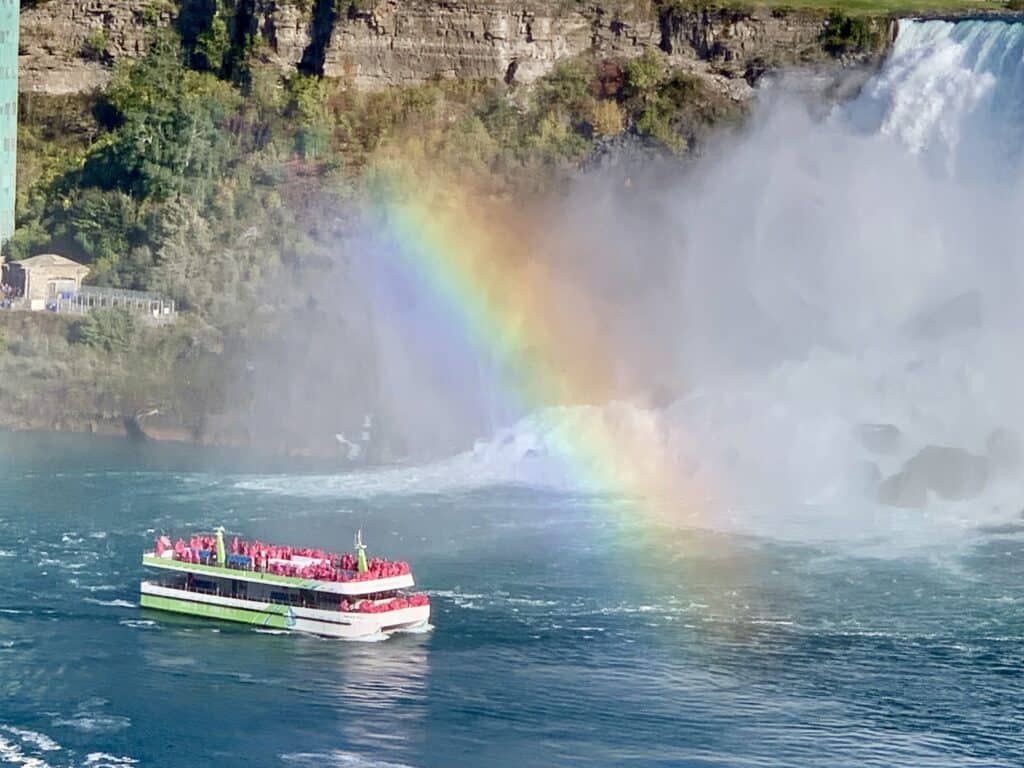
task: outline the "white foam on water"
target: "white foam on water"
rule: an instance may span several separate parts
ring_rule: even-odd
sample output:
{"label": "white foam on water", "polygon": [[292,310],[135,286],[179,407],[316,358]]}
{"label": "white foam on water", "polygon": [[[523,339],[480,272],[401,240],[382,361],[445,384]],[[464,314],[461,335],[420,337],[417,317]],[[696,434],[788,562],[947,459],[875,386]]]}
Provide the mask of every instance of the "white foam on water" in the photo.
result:
{"label": "white foam on water", "polygon": [[374,643],[386,641],[390,637],[390,633],[386,633],[378,630],[376,633],[346,638],[341,638],[349,642],[368,643]]}
{"label": "white foam on water", "polygon": [[[0,724],[0,765],[22,766],[20,768],[52,768],[50,764],[42,755],[61,751],[62,747],[55,741],[47,735],[29,729],[4,724]],[[3,736],[5,732],[10,738]]]}
{"label": "white foam on water", "polygon": [[22,766],[22,768],[50,768],[50,764],[41,758],[32,756],[25,753],[21,746],[17,743],[0,736],[0,764],[16,766]]}
{"label": "white foam on water", "polygon": [[302,766],[334,766],[338,768],[412,768],[414,767],[403,763],[390,762],[367,757],[351,752],[337,750],[328,752],[288,753],[280,755],[281,760],[286,763]]}
{"label": "white foam on water", "polygon": [[[621,434],[624,438],[657,428],[655,415],[651,411],[626,402],[617,402],[602,406],[560,406],[541,410],[498,432],[488,440],[481,440],[471,450],[447,459],[421,465],[382,468],[336,475],[275,475],[240,479],[234,484],[237,489],[304,497],[338,497],[367,498],[384,494],[432,494],[458,492],[498,485],[520,486],[565,491],[578,491],[582,479],[588,477],[598,480],[606,474],[604,466],[585,467],[586,458],[577,455],[580,433]],[[574,455],[571,464],[566,462],[566,455]]]}
{"label": "white foam on water", "polygon": [[92,768],[126,768],[130,766],[138,764],[138,760],[125,756],[117,756],[102,752],[94,752],[88,754],[83,765]]}
{"label": "white foam on water", "polygon": [[434,625],[428,623],[423,625],[393,630],[390,634],[407,634],[412,635],[427,634],[434,630]]}
{"label": "white foam on water", "polygon": [[153,620],[144,620],[140,619],[138,620],[123,620],[119,621],[119,624],[126,627],[142,629],[152,629],[157,627],[157,622]]}
{"label": "white foam on water", "polygon": [[0,729],[18,737],[23,742],[34,746],[41,751],[57,751],[61,750],[61,746],[47,735],[31,730],[13,726],[2,725]]}
{"label": "white foam on water", "polygon": [[87,712],[76,712],[73,716],[65,718],[56,718],[52,721],[54,726],[69,727],[84,733],[108,733],[117,732],[129,728],[131,724],[130,718],[124,716]]}
{"label": "white foam on water", "polygon": [[77,577],[72,577],[68,579],[68,583],[77,589],[92,592],[107,592],[119,590],[119,587],[115,585],[108,585],[104,584],[100,585],[92,585],[82,584],[81,580]]}
{"label": "white foam on water", "polygon": [[137,604],[122,599],[104,600],[88,597],[84,598],[84,602],[107,607],[116,607],[133,609],[138,607]]}

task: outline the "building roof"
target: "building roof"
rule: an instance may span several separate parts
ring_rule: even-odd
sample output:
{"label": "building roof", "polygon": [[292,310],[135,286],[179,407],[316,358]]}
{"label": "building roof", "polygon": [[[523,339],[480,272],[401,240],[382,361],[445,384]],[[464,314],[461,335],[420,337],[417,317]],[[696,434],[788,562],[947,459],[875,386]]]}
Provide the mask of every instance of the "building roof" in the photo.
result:
{"label": "building roof", "polygon": [[62,256],[55,254],[41,254],[19,261],[13,262],[25,269],[63,267],[74,267],[88,271],[88,267]]}

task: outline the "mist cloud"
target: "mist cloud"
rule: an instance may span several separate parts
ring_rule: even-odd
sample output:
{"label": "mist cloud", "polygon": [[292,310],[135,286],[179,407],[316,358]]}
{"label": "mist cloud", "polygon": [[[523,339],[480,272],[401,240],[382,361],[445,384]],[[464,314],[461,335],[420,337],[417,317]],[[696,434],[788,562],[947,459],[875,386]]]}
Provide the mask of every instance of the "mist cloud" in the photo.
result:
{"label": "mist cloud", "polygon": [[[748,129],[712,148],[695,167],[674,172],[616,169],[584,175],[564,197],[521,205],[487,205],[485,227],[515,242],[523,279],[546,301],[522,310],[543,315],[547,344],[563,353],[570,372],[575,354],[604,369],[601,386],[580,397],[524,404],[508,396],[509,380],[520,374],[465,337],[464,328],[389,256],[387,239],[369,227],[340,248],[335,275],[312,292],[334,329],[304,342],[307,355],[345,367],[347,378],[323,372],[324,392],[305,399],[308,428],[331,434],[372,411],[398,454],[424,461],[466,451],[416,476],[453,482],[560,482],[552,459],[583,419],[605,419],[625,430],[653,431],[679,472],[706,481],[724,505],[949,506],[968,501],[1001,515],[1020,502],[1015,479],[1024,415],[1020,394],[1021,254],[1016,225],[1022,204],[1020,161],[1022,26],[997,23],[904,23],[892,58],[855,100],[829,114],[779,91],[766,92]],[[499,294],[510,287],[495,283],[480,288]]]}

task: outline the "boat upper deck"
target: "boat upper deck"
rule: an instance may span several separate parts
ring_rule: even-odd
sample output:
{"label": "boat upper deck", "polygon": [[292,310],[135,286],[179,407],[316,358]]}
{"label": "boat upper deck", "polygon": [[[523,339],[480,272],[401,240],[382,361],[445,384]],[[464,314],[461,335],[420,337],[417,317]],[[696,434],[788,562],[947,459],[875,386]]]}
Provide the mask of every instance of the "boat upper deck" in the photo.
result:
{"label": "boat upper deck", "polygon": [[150,567],[212,576],[243,581],[272,584],[293,589],[305,589],[342,595],[357,596],[410,588],[414,586],[414,580],[411,573],[391,577],[344,582],[321,581],[317,579],[283,575],[267,572],[223,567],[216,564],[190,563],[159,556],[154,552],[148,552],[143,555],[143,565]]}
{"label": "boat upper deck", "polygon": [[369,560],[350,553],[337,554],[317,549],[272,545],[257,541],[247,542],[234,537],[228,549],[220,537],[196,534],[187,543],[179,538],[173,545],[167,537],[158,537],[154,550],[143,554],[143,565],[158,568],[250,582],[266,583],[292,589],[303,589],[352,596],[385,592],[412,587],[414,582],[408,563],[375,557]]}

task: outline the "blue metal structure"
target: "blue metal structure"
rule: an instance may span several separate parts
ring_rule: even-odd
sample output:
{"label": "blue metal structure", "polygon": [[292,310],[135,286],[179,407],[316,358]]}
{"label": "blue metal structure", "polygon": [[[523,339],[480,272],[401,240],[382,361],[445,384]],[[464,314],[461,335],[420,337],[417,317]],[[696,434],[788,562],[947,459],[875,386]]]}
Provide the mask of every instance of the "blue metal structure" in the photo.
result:
{"label": "blue metal structure", "polygon": [[0,0],[0,245],[13,234],[15,223],[18,105],[18,59],[20,8],[20,0]]}

